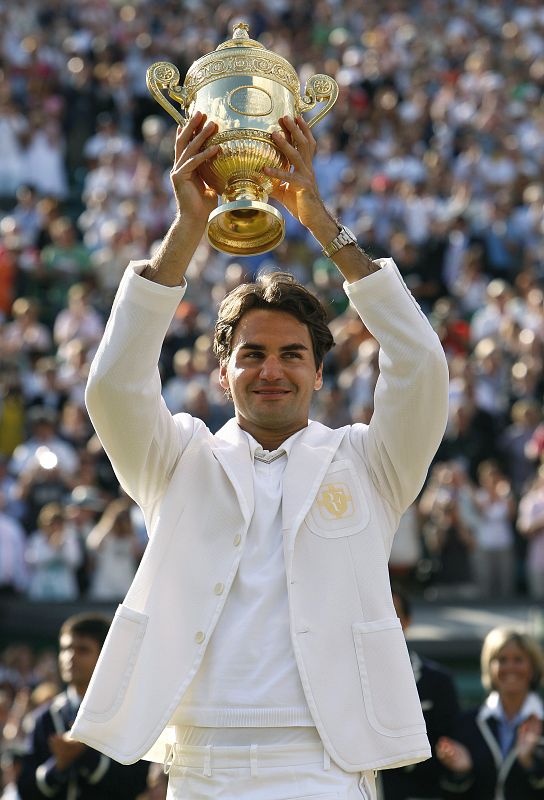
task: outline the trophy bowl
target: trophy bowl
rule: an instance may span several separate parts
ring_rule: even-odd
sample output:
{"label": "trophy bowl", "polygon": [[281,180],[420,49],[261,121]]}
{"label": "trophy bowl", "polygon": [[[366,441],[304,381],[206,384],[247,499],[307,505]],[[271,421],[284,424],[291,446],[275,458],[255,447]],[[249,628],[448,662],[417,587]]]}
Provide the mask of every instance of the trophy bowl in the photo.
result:
{"label": "trophy bowl", "polygon": [[[274,144],[271,134],[282,129],[278,119],[287,115],[293,117],[311,110],[319,103],[324,104],[308,122],[310,128],[329,112],[338,97],[338,87],[333,78],[318,73],[308,80],[302,96],[297,73],[289,62],[249,37],[249,28],[244,22],[234,25],[233,37],[192,64],[181,86],[179,70],[170,62],[156,62],[147,71],[147,86],[155,99],[182,127],[197,110],[218,124],[218,130],[205,145],[221,145],[218,154],[199,169],[200,177],[221,196],[218,206],[209,216],[206,231],[208,240],[212,246],[223,252],[241,256],[263,253],[276,247],[285,237],[285,222],[279,210],[267,202],[270,194],[281,182],[265,174],[262,168],[267,167],[289,170],[290,164]],[[180,105],[181,112],[168,100],[168,96]]]}

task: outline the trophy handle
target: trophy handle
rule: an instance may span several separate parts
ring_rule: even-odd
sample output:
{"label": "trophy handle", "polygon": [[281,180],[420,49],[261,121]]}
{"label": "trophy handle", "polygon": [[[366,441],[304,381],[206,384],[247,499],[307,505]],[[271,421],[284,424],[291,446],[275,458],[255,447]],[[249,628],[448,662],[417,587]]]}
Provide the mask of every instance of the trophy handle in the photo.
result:
{"label": "trophy handle", "polygon": [[187,123],[187,117],[182,115],[169,101],[165,96],[161,90],[167,88],[169,96],[173,99],[179,102],[183,109],[186,110],[189,103],[186,87],[179,86],[180,75],[179,70],[172,64],[168,62],[157,62],[148,68],[146,75],[146,81],[148,89],[155,99],[176,121],[182,127]]}
{"label": "trophy handle", "polygon": [[300,98],[301,108],[301,113],[311,110],[319,102],[325,102],[325,106],[314,116],[307,122],[310,128],[328,113],[336,101],[339,91],[338,85],[334,79],[324,74],[317,74],[310,77],[305,86],[304,95]]}

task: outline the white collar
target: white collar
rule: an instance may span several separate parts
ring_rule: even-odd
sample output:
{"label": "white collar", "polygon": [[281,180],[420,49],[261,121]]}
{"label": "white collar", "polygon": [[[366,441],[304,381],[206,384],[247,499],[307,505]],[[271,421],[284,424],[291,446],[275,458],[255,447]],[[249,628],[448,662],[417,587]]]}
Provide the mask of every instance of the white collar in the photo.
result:
{"label": "white collar", "polygon": [[257,460],[266,463],[270,463],[278,459],[283,455],[289,456],[292,447],[295,440],[301,435],[305,428],[302,428],[283,442],[280,447],[272,451],[264,450],[254,437],[246,431],[243,431],[248,441],[250,449],[251,457],[253,461]]}
{"label": "white collar", "polygon": [[[530,692],[527,696],[519,712],[516,716],[520,719],[526,719],[533,715],[542,721],[544,718],[544,704],[540,697],[534,692]],[[486,720],[492,717],[502,720],[505,716],[501,700],[497,691],[492,691],[485,700],[479,715],[481,719]]]}

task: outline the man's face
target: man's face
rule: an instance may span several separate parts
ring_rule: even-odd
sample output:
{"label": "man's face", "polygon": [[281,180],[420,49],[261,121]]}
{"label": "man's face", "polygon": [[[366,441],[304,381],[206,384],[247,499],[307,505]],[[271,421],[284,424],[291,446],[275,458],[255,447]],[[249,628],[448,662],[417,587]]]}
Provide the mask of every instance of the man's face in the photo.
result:
{"label": "man's face", "polygon": [[257,439],[279,436],[281,441],[307,425],[309,409],[314,391],[322,387],[322,367],[316,368],[309,328],[287,312],[254,309],[247,312],[238,323],[233,338],[231,355],[227,364],[220,367],[220,384],[225,389],[230,389],[239,425]]}
{"label": "man's face", "polygon": [[83,694],[89,683],[101,649],[98,642],[90,637],[65,633],[60,636],[59,667],[62,680],[68,685],[73,685],[79,693]]}

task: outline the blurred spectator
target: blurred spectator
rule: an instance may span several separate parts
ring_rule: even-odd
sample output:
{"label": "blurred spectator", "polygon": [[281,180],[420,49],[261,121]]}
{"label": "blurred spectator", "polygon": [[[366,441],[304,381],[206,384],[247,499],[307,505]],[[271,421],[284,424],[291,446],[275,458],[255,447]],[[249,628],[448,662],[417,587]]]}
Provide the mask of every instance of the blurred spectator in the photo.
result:
{"label": "blurred spectator", "polygon": [[73,530],[67,526],[62,507],[55,503],[48,503],[41,510],[38,516],[38,528],[29,538],[26,550],[26,560],[30,570],[30,577],[28,595],[33,600],[66,601],[78,598],[78,588],[76,572],[82,561],[82,554],[80,545]]}
{"label": "blurred spectator", "polygon": [[544,655],[538,643],[530,635],[504,628],[494,628],[485,638],[481,653],[481,670],[482,684],[489,694],[481,706],[463,713],[457,721],[452,737],[441,737],[437,744],[437,755],[445,769],[441,784],[445,798],[463,798],[467,800],[495,800],[499,797],[505,800],[537,800],[542,797],[542,786],[544,779],[544,749],[542,737],[544,714],[544,706],[538,693],[542,683],[544,668]]}
{"label": "blurred spectator", "polygon": [[26,415],[25,405],[21,385],[17,374],[10,374],[11,370],[5,368],[3,379],[0,383],[0,458],[11,457],[16,447],[20,445],[25,437]]}
{"label": "blurred spectator", "polygon": [[528,541],[528,546],[525,564],[528,588],[530,597],[535,600],[544,600],[544,465],[541,465],[536,476],[520,499],[517,520],[517,527],[519,531]]}
{"label": "blurred spectator", "polygon": [[47,302],[48,310],[48,320],[52,323],[54,319],[53,312],[57,313],[66,306],[70,287],[91,275],[91,262],[89,249],[78,238],[78,234],[75,224],[67,217],[62,217],[53,221],[50,226],[51,243],[44,247],[41,254],[44,268],[43,277],[43,288]]}
{"label": "blurred spectator", "polygon": [[92,576],[93,565],[87,547],[87,539],[91,531],[95,526],[101,513],[104,509],[105,501],[96,488],[92,485],[81,484],[76,486],[65,500],[65,513],[67,525],[72,529],[80,545],[82,553],[82,561],[76,573],[80,596],[87,593]]}
{"label": "blurred spectator", "polygon": [[18,188],[24,181],[24,163],[22,143],[24,135],[28,129],[28,123],[18,106],[5,90],[0,96],[0,145],[2,156],[0,171],[0,196],[13,198]]}
{"label": "blurred spectator", "polygon": [[[436,744],[441,737],[451,735],[454,729],[454,724],[459,712],[459,703],[456,686],[450,674],[437,663],[422,657],[414,649],[409,649],[410,658],[422,708],[433,757],[421,763],[402,768],[379,771],[383,800],[420,800],[427,798],[439,800],[442,796],[439,789],[440,765],[435,756]],[[411,603],[408,595],[396,586],[393,586],[393,603],[405,635],[412,621]]]}
{"label": "blurred spectator", "polygon": [[478,589],[483,597],[492,597],[505,599],[513,597],[515,581],[514,536],[513,519],[515,519],[516,505],[509,481],[499,468],[496,462],[489,460],[480,463],[478,470],[478,485],[474,497],[480,516],[476,532],[476,545],[474,561]]}
{"label": "blurred spectator", "polygon": [[417,503],[412,503],[401,517],[397,531],[393,540],[389,561],[389,572],[397,587],[414,587],[417,576],[416,572],[422,561],[423,555],[421,520]]}
{"label": "blurred spectator", "polygon": [[28,581],[28,573],[25,558],[26,535],[23,527],[18,521],[6,513],[5,499],[0,488],[0,596],[5,595],[22,593],[26,590]]}
{"label": "blurred spectator", "polygon": [[[50,459],[49,468],[56,466],[68,476],[76,471],[78,463],[78,456],[73,447],[59,437],[56,430],[57,414],[49,408],[36,406],[28,415],[32,428],[30,437],[15,449],[10,464],[10,470],[16,475],[23,474],[35,468],[47,453],[52,453],[56,460]],[[41,466],[47,467],[44,461]]]}
{"label": "blurred spectator", "polygon": [[31,352],[48,353],[52,346],[52,337],[49,328],[39,320],[39,307],[35,299],[20,297],[15,300],[11,309],[13,320],[4,327],[0,341],[3,354],[10,356],[16,356],[26,354]]}
{"label": "blurred spectator", "polygon": [[65,349],[69,342],[76,339],[80,342],[82,347],[87,348],[98,344],[104,329],[104,324],[102,319],[89,302],[89,290],[82,284],[74,284],[68,291],[68,306],[60,311],[55,320],[53,330],[55,344],[57,345],[59,358],[65,358]]}
{"label": "blurred spectator", "polygon": [[433,586],[435,590],[454,592],[458,595],[469,593],[474,594],[474,576],[472,570],[472,554],[476,546],[477,529],[480,523],[476,508],[473,488],[463,468],[454,462],[435,463],[432,469],[430,478],[419,502],[419,512],[423,521],[423,535],[427,552],[431,560],[432,566]]}
{"label": "blurred spectator", "polygon": [[67,689],[36,711],[27,720],[28,736],[22,768],[17,784],[21,800],[36,800],[53,797],[65,800],[78,797],[82,800],[135,800],[145,787],[149,765],[142,761],[129,766],[123,766],[104,755],[70,738],[69,732],[82,699],[89,683],[109,628],[110,620],[98,614],[81,614],[67,619],[61,627],[59,635],[59,670]]}
{"label": "blurred spectator", "polygon": [[137,800],[166,800],[168,781],[168,777],[164,771],[163,765],[151,763],[149,770],[146,790],[142,795],[138,796]]}
{"label": "blurred spectator", "polygon": [[66,399],[66,394],[59,380],[57,360],[50,356],[42,356],[35,361],[32,383],[28,382],[25,387],[25,397],[27,408],[38,407],[35,412],[29,412],[34,422],[42,410],[46,417],[48,410],[52,411],[51,418],[56,424],[58,414]]}
{"label": "blurred spectator", "polygon": [[[482,460],[498,459],[517,498],[534,476],[544,452],[544,427],[538,426],[523,445],[533,423],[532,412],[521,414],[519,402],[541,407],[544,390],[544,231],[542,78],[544,71],[541,11],[533,0],[515,8],[494,1],[450,5],[429,0],[406,3],[320,3],[312,10],[303,4],[257,0],[245,10],[254,37],[292,62],[303,85],[308,76],[322,71],[337,79],[341,90],[333,111],[316,126],[316,171],[332,212],[352,228],[374,258],[392,254],[440,335],[451,367],[450,423],[436,460],[463,464],[474,482]],[[22,478],[30,533],[43,503],[87,480],[113,500],[120,487],[89,428],[84,407],[84,388],[94,350],[122,274],[129,260],[145,258],[164,234],[174,212],[168,179],[176,125],[147,92],[146,67],[158,60],[172,60],[184,75],[192,63],[230,36],[241,8],[205,0],[184,4],[182,16],[176,3],[141,0],[138,5],[26,1],[1,6],[2,72],[0,83],[0,361],[0,453],[10,456],[32,428],[32,406],[40,403],[55,408],[54,435],[77,451],[68,472]],[[173,412],[183,411],[189,383],[196,380],[190,401],[214,428],[220,425],[227,407],[210,370],[209,332],[215,305],[227,290],[261,269],[286,268],[319,293],[329,310],[337,345],[324,366],[330,406],[322,412],[331,423],[370,421],[378,355],[375,341],[349,313],[336,274],[298,224],[288,217],[284,242],[274,252],[238,261],[201,244],[188,271],[188,290],[169,331],[159,360],[166,401]],[[6,512],[22,519],[21,502],[7,496]],[[78,476],[78,456],[94,449],[95,455]],[[525,540],[517,539],[516,555],[524,572]],[[11,461],[12,480],[19,475],[18,461]]]}
{"label": "blurred spectator", "polygon": [[139,541],[131,521],[128,499],[117,499],[107,505],[98,523],[91,529],[86,538],[86,547],[91,563],[91,580],[89,595],[92,599],[103,601],[120,601],[126,593],[134,577],[142,552]]}
{"label": "blurred spectator", "polygon": [[63,472],[59,469],[57,456],[45,446],[37,450],[35,462],[18,477],[17,495],[22,507],[22,521],[28,533],[32,532],[36,526],[39,513],[46,504],[52,503],[61,504],[70,486],[68,479]]}
{"label": "blurred spectator", "polygon": [[5,748],[0,756],[0,770],[1,774],[0,783],[0,788],[2,792],[0,795],[0,800],[22,800],[17,788],[17,783],[22,769],[23,757],[22,751],[17,748]]}
{"label": "blurred spectator", "polygon": [[512,489],[518,498],[534,474],[534,465],[527,456],[527,446],[533,437],[541,418],[541,413],[538,405],[534,400],[517,400],[511,407],[511,424],[505,427],[499,438],[498,449],[501,463],[512,485]]}

